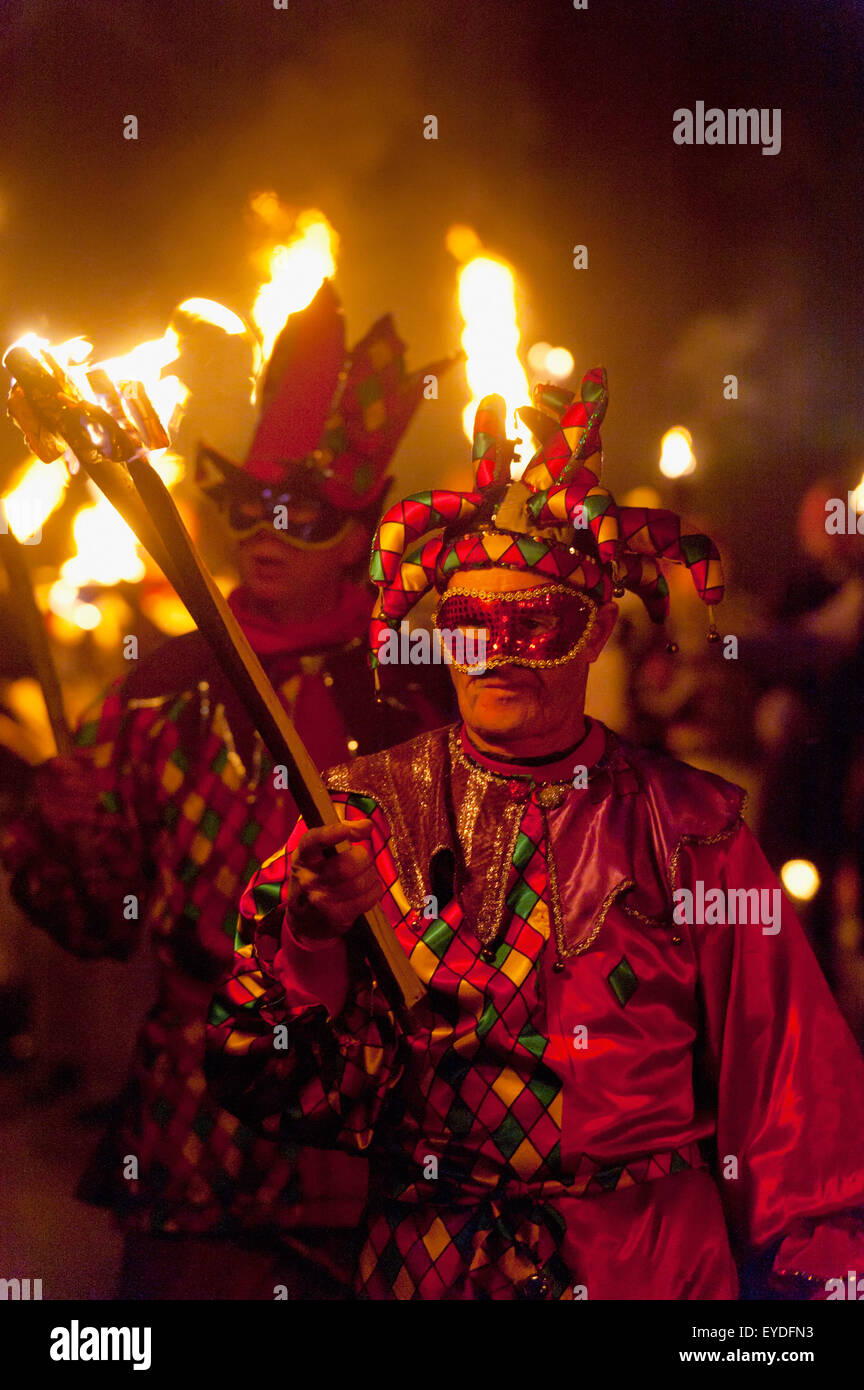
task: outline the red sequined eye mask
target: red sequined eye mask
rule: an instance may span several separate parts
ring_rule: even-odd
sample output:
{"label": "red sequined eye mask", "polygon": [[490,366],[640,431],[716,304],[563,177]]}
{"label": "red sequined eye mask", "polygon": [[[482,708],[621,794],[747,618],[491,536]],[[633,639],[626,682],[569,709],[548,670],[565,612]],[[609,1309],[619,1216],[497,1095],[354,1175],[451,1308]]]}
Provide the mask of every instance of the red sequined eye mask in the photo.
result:
{"label": "red sequined eye mask", "polygon": [[439,602],[434,618],[453,665],[462,670],[475,670],[511,663],[529,667],[560,665],[574,658],[584,646],[596,620],[597,605],[583,593],[563,584],[551,584],[523,590],[500,593],[479,592],[461,588],[450,588]]}

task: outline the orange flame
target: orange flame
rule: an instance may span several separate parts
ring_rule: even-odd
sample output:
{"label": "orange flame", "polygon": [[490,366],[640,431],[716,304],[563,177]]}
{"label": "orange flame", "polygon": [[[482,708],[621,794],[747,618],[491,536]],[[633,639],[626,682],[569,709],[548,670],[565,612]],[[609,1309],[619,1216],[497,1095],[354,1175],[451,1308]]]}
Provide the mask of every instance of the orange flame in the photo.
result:
{"label": "orange flame", "polygon": [[[503,396],[507,409],[508,428],[514,423],[516,407],[529,403],[530,397],[529,383],[518,354],[520,335],[516,305],[516,280],[514,271],[504,260],[482,251],[479,240],[469,227],[451,227],[446,240],[448,250],[462,262],[458,277],[458,301],[464,324],[461,341],[466,353],[465,371],[472,398],[463,412],[462,423],[467,438],[472,439],[475,413],[482,397],[494,393]],[[518,421],[516,426],[530,450],[530,436]],[[526,458],[520,463],[514,461],[513,475],[520,473],[527,462]]]}
{"label": "orange flame", "polygon": [[[266,261],[268,279],[260,285],[252,310],[252,318],[261,336],[261,360],[266,363],[288,315],[304,308],[309,304],[325,279],[334,275],[338,237],[325,215],[317,209],[309,208],[300,212],[294,222],[292,235],[287,242],[269,246]],[[284,221],[287,213],[274,193],[264,193],[252,200],[252,210],[267,226],[274,228]]]}

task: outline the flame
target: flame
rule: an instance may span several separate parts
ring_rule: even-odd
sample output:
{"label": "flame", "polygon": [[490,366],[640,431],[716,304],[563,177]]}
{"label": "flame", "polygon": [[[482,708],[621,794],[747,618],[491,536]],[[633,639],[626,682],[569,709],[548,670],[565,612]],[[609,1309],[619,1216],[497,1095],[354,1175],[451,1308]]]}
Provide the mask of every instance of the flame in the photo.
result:
{"label": "flame", "polygon": [[665,433],[661,442],[661,456],[659,464],[661,473],[667,478],[675,479],[692,474],[696,466],[696,458],[692,451],[692,436],[685,427],[674,427]]}
{"label": "flame", "polygon": [[[79,591],[91,585],[110,586],[123,581],[139,582],[146,573],[134,534],[105,497],[94,490],[95,502],[81,506],[71,523],[76,552],[60,567],[60,578],[50,590],[49,605],[57,616],[83,630],[94,630],[103,619],[99,605],[82,600]],[[179,357],[179,337],[172,327],[160,338],[139,343],[126,354],[94,364],[88,360],[93,346],[81,336],[55,346],[32,332],[24,335],[13,346],[23,346],[38,356],[47,352],[67,373],[87,400],[97,400],[87,374],[97,366],[115,382],[141,381],[158,416],[165,422],[172,421],[188,396],[188,390],[176,376],[161,376],[164,369]],[[63,457],[48,465],[32,459],[18,485],[2,500],[10,528],[20,541],[39,532],[43,522],[62,502],[69,474]],[[174,486],[183,475],[182,459],[167,450],[152,451],[150,458],[168,487]],[[212,301],[192,301],[208,305],[212,315],[221,308]]]}
{"label": "flame", "polygon": [[[107,595],[94,602],[83,599],[80,592],[92,586],[107,587],[123,582],[137,583],[145,576],[145,567],[133,532],[103,495],[92,489],[94,501],[81,506],[71,523],[76,552],[62,564],[58,580],[49,588],[48,603],[52,612],[66,624],[83,631],[94,631],[105,619]],[[12,346],[25,347],[37,357],[47,352],[69,376],[87,400],[97,401],[87,373],[99,368],[115,383],[141,381],[156,413],[170,432],[190,393],[178,376],[164,373],[180,354],[180,334],[170,325],[161,337],[138,343],[125,354],[98,362],[89,361],[94,348],[84,336],[56,345],[34,333],[25,333]],[[322,214],[311,211],[297,219],[299,233],[289,246],[275,247],[270,284],[262,286],[265,313],[275,308],[282,316],[310,301],[326,274],[332,274],[335,237]],[[39,533],[43,521],[61,504],[73,462],[69,454],[47,465],[31,457],[16,485],[3,500],[9,527],[20,541]],[[180,303],[175,312],[210,323],[230,336],[252,333],[245,321],[217,301],[193,297]],[[169,449],[150,451],[151,463],[170,489],[184,476],[183,460]]]}
{"label": "flame", "polygon": [[[483,253],[474,255],[462,264],[458,279],[458,301],[464,324],[461,341],[467,355],[466,376],[473,397],[463,412],[462,424],[466,437],[472,438],[475,413],[481,399],[487,394],[496,393],[504,397],[509,422],[517,406],[529,403],[530,395],[529,383],[518,355],[520,335],[515,302],[516,282],[513,270],[502,259]],[[447,243],[449,249],[472,245],[466,228],[451,229]]]}
{"label": "flame", "polygon": [[175,311],[221,328],[229,337],[249,333],[248,325],[235,313],[216,301],[204,298],[190,298],[178,305]]}
{"label": "flame", "polygon": [[[323,282],[335,273],[335,256],[338,244],[337,235],[324,214],[316,209],[306,209],[297,216],[294,226],[294,237],[287,243],[274,245],[268,255],[268,279],[259,288],[252,310],[252,318],[261,336],[261,360],[266,363],[288,315],[307,307]],[[264,221],[272,225],[277,218],[271,205],[273,201],[279,206],[274,194],[264,194],[253,200],[252,207]]]}
{"label": "flame", "polygon": [[[161,421],[170,429],[180,408],[184,405],[189,393],[187,389],[176,375],[162,376],[163,369],[178,359],[179,351],[179,337],[174,328],[169,327],[161,338],[147,341],[136,345],[127,354],[95,364],[107,373],[114,382],[127,381],[140,381]],[[81,392],[93,398],[92,391],[83,387]],[[81,387],[80,379],[74,372],[69,373]]]}
{"label": "flame", "polygon": [[78,589],[94,584],[109,586],[123,581],[138,582],[144,577],[145,567],[139,555],[134,534],[107,499],[101,493],[92,505],[86,505],[79,510],[73,521],[73,534],[77,552],[60,567],[61,579]]}
{"label": "flame", "polygon": [[18,540],[22,542],[33,536],[38,536],[44,521],[61,505],[68,481],[68,471],[62,457],[47,465],[30,455],[21,479],[1,501],[9,528]]}

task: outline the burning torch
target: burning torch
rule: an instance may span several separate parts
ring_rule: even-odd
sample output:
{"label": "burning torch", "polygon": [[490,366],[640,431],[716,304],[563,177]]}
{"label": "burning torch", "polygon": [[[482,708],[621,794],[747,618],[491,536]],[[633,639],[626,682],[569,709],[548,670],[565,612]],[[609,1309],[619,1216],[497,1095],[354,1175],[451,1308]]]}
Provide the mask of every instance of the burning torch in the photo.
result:
{"label": "burning torch", "polygon": [[[7,350],[3,362],[13,379],[8,411],[38,458],[48,464],[70,448],[82,468],[118,511],[177,592],[240,697],[275,764],[285,767],[288,789],[308,826],[338,824],[339,818],[317,770],[252,649],[192,541],[169,492],[148,459],[148,451],[167,447],[170,439],[140,382],[114,382],[103,368],[90,369],[85,378],[93,397],[90,401],[47,350],[16,344]],[[409,963],[379,905],[364,915],[367,927],[364,948],[379,970],[382,986],[397,1007],[410,1009],[425,996],[425,989]]]}

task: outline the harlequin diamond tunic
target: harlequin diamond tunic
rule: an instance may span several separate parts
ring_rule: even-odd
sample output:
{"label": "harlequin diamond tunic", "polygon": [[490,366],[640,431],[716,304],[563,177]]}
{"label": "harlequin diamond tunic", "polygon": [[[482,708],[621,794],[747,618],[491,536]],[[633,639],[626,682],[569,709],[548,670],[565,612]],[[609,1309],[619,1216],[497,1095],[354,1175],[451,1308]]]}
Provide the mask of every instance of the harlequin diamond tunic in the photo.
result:
{"label": "harlequin diamond tunic", "polygon": [[[72,758],[52,760],[35,771],[31,802],[3,827],[2,858],[13,875],[13,892],[28,914],[69,950],[82,958],[126,958],[149,935],[159,968],[159,996],[143,1022],[120,1117],[87,1170],[79,1196],[118,1209],[127,1228],[159,1232],[219,1233],[313,1225],[353,1226],[363,1206],[366,1165],[341,1153],[312,1154],[270,1144],[217,1105],[207,1091],[202,1065],[206,1016],[213,988],[232,963],[237,898],[251,875],[291,831],[297,812],[249,719],[198,633],[170,641],[83,719]],[[359,638],[313,655],[291,653],[289,628],[276,633],[289,652],[261,657],[319,767],[346,754],[352,734],[361,749],[380,748],[400,725],[406,733],[436,721],[426,712],[385,704],[376,709]],[[129,1155],[137,1158],[137,1174],[128,1171]],[[365,620],[367,597],[361,592],[361,621]]]}
{"label": "harlequin diamond tunic", "polygon": [[738,1294],[737,1262],[762,1254],[788,1292],[824,1295],[825,1280],[864,1265],[864,1088],[864,1067],[791,911],[784,905],[780,932],[764,932],[761,924],[678,926],[673,913],[675,887],[776,888],[776,882],[741,816],[743,792],[714,776],[628,745],[595,722],[567,764],[540,770],[494,762],[474,749],[461,730],[440,731],[331,773],[333,796],[346,819],[371,816],[385,912],[429,993],[406,1033],[353,945],[302,946],[283,923],[289,856],[303,826],[258,873],[244,896],[235,968],[211,1011],[211,1082],[229,1107],[272,1136],[310,1135],[374,1155],[377,1180],[357,1275],[357,1291],[368,1298],[724,1299]]}

